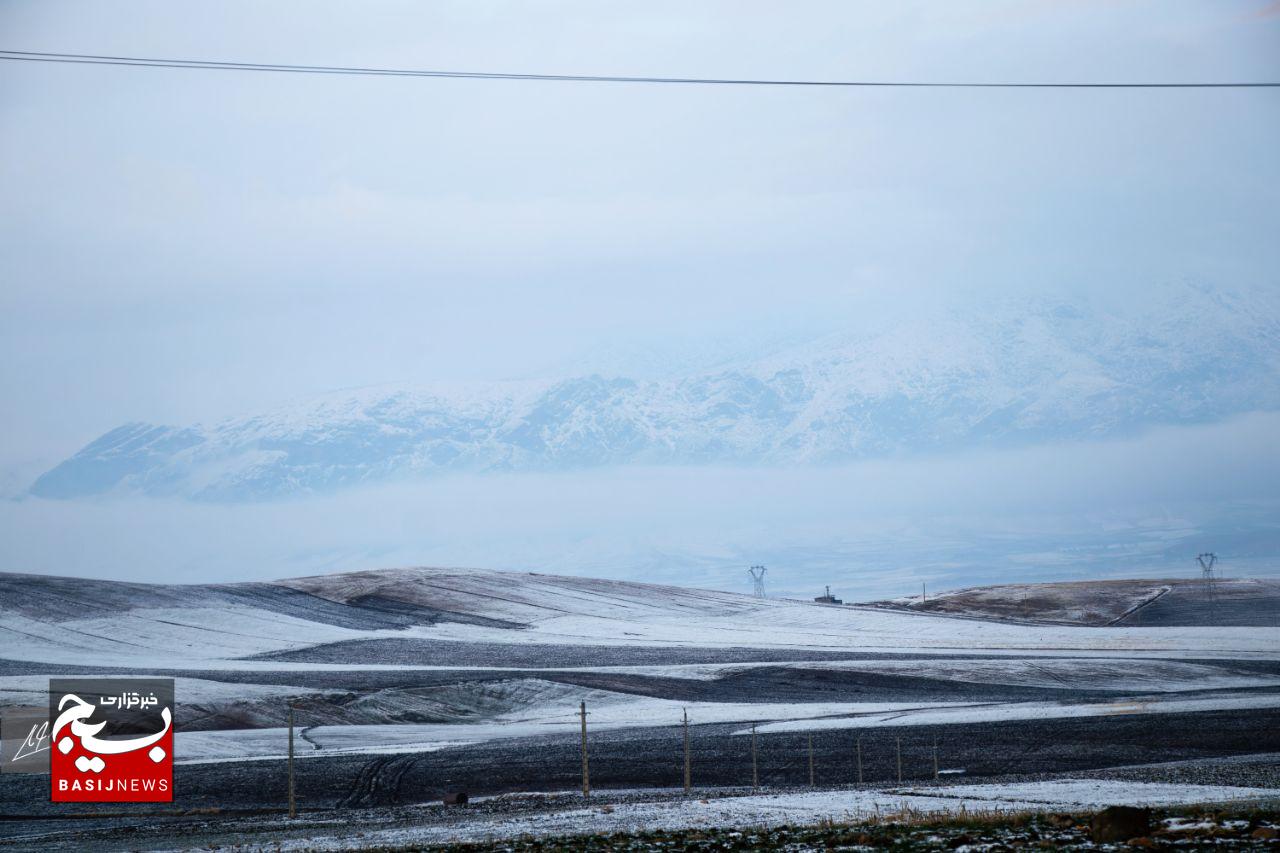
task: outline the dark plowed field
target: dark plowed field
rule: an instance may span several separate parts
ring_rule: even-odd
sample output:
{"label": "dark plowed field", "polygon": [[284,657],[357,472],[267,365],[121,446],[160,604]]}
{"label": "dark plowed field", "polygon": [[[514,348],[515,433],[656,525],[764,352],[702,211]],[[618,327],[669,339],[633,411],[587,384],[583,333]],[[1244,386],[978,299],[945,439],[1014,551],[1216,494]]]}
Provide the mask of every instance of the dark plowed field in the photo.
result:
{"label": "dark plowed field", "polygon": [[938,594],[925,601],[879,601],[864,606],[963,618],[1065,625],[1167,627],[1194,626],[1249,627],[1280,627],[1280,581],[1263,579],[1220,579],[1209,585],[1191,578],[1140,580],[1108,580],[981,587]]}
{"label": "dark plowed field", "polygon": [[[857,783],[856,740],[862,735],[863,777],[867,784],[896,784],[898,739],[905,781],[930,782],[936,738],[941,770],[963,770],[963,779],[981,779],[1016,774],[1067,773],[1151,762],[1280,751],[1280,710],[1111,717],[818,732],[813,735],[815,780],[820,786]],[[421,802],[437,799],[445,788],[463,788],[474,795],[516,791],[573,790],[580,782],[579,742],[572,734],[504,740],[428,753],[299,759],[298,790],[304,808],[339,808]],[[590,734],[592,781],[599,788],[670,787],[680,785],[682,769],[681,734],[678,726]],[[176,767],[175,806],[186,808],[254,809],[285,804],[286,770],[283,761],[251,761]],[[751,783],[750,737],[732,734],[740,725],[710,725],[692,727],[693,780],[700,786],[738,786]],[[761,784],[798,787],[808,783],[807,733],[761,734],[758,739]],[[53,813],[47,800],[47,776],[0,776],[0,814],[34,816]],[[57,805],[58,813],[102,811],[101,805]],[[154,806],[111,805],[111,812],[154,811]],[[17,832],[17,824],[0,820],[0,834]]]}
{"label": "dark plowed field", "polygon": [[1260,627],[1280,627],[1280,582],[1260,580],[1224,580],[1213,583],[1212,588],[1200,583],[1182,584],[1174,587],[1166,594],[1133,612],[1116,624],[1127,626],[1159,627],[1206,625]]}
{"label": "dark plowed field", "polygon": [[525,643],[518,644],[430,640],[417,638],[389,638],[335,642],[289,651],[262,654],[252,659],[288,662],[350,664],[381,664],[407,666],[429,666],[538,667],[673,665],[727,663],[883,659],[885,654],[779,649],[580,645]]}

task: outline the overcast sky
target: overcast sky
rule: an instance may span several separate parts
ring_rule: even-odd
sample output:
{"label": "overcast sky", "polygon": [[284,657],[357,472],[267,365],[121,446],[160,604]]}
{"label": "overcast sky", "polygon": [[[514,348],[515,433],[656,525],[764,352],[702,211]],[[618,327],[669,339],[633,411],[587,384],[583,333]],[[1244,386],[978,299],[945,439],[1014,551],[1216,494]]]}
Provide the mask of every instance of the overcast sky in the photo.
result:
{"label": "overcast sky", "polygon": [[[761,338],[839,324],[869,300],[1000,289],[1091,288],[1134,293],[1168,278],[1235,285],[1276,278],[1280,118],[1276,91],[975,91],[746,89],[271,75],[0,63],[0,392],[6,404],[0,465],[40,468],[124,420],[190,423],[332,388],[408,380],[499,378],[564,368],[602,344],[673,345],[704,337]],[[4,0],[0,14],[5,49],[276,62],[544,72],[846,79],[1227,81],[1280,79],[1280,4],[1264,2],[760,2],[167,2],[87,3]]]}
{"label": "overcast sky", "polygon": [[[0,62],[0,493],[12,495],[89,440],[127,420],[187,425],[352,385],[568,374],[601,363],[636,373],[695,350],[845,330],[927,302],[1043,292],[1141,303],[1172,281],[1243,288],[1280,286],[1280,90],[977,90],[734,88],[308,76]],[[1192,570],[1185,557],[1207,547],[1237,554],[1233,571],[1276,571],[1274,414],[1092,445],[814,471],[616,471],[575,476],[466,478],[247,509],[149,501],[6,501],[0,512],[0,568],[124,578],[240,579],[423,562],[648,577],[737,588],[744,562],[769,561],[785,590],[829,582],[902,591],[915,583]],[[0,0],[0,49],[259,62],[545,73],[927,81],[1280,81],[1280,4],[1273,0],[772,2],[172,2]]]}

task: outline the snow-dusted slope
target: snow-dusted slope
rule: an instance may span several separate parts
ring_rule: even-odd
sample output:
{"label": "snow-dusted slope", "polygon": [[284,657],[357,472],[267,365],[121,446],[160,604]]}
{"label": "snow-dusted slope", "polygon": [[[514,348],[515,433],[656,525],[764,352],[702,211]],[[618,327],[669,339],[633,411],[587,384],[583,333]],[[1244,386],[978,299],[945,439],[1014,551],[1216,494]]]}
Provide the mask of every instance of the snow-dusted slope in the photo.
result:
{"label": "snow-dusted slope", "polygon": [[279,585],[330,601],[348,604],[374,600],[527,626],[558,617],[574,616],[626,620],[661,616],[690,620],[756,612],[760,602],[740,594],[634,582],[530,573],[513,573],[466,569],[435,569],[409,568],[329,574],[278,581]]}
{"label": "snow-dusted slope", "polygon": [[[368,641],[453,642],[462,654],[467,643],[503,647],[641,647],[856,652],[909,652],[951,655],[1115,655],[1127,657],[1280,659],[1280,628],[1102,628],[1012,624],[871,609],[838,607],[665,586],[534,574],[450,569],[407,569],[330,575],[266,584],[167,586],[0,574],[0,596],[8,604],[0,616],[0,658],[71,665],[266,670],[282,665],[262,656],[320,647],[330,649]],[[328,663],[325,654],[293,668],[393,669],[370,652],[355,663]],[[681,670],[685,677],[706,674],[695,665]]]}
{"label": "snow-dusted slope", "polygon": [[303,757],[423,755],[528,737],[538,750],[551,737],[578,732],[580,701],[589,705],[592,731],[636,734],[677,724],[687,712],[697,726],[724,725],[724,738],[745,737],[756,723],[762,736],[915,726],[963,728],[967,725],[1215,711],[1264,718],[1280,705],[1280,628],[1134,628],[1015,624],[861,607],[842,607],[647,584],[523,573],[423,568],[348,573],[236,585],[148,585],[0,573],[0,707],[38,703],[51,675],[131,672],[178,676],[180,689],[178,758],[184,765],[282,757],[287,742],[286,721],[291,702],[305,717]]}
{"label": "snow-dusted slope", "polygon": [[701,373],[646,380],[590,375],[556,381],[372,389],[339,393],[274,411],[205,426],[174,427],[135,423],[110,431],[38,479],[30,491],[42,497],[69,498],[117,490],[221,500],[259,499],[459,470],[563,469],[626,463],[822,463],[880,454],[1111,435],[1151,425],[1209,421],[1239,412],[1280,409],[1280,300],[1265,294],[1242,295],[1186,286],[1168,293],[1165,301],[1122,313],[1049,300],[1007,302],[978,311],[918,313],[868,334],[837,335]]}
{"label": "snow-dusted slope", "polygon": [[1152,580],[1099,580],[1030,584],[1005,584],[947,591],[927,597],[911,596],[871,604],[875,606],[966,617],[1036,623],[1085,625],[1166,626],[1214,625],[1221,626],[1280,626],[1280,580],[1243,578],[1215,579],[1210,587],[1200,579],[1168,578]]}

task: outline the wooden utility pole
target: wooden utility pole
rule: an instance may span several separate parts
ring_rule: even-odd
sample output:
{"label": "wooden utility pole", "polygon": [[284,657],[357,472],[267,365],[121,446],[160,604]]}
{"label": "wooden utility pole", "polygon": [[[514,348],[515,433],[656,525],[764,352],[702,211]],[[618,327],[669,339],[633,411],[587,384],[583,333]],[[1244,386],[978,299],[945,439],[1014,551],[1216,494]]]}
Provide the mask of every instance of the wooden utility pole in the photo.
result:
{"label": "wooden utility pole", "polygon": [[582,774],[582,792],[584,797],[590,797],[589,768],[587,740],[587,714],[584,700],[580,704],[581,742]]}
{"label": "wooden utility pole", "polygon": [[758,764],[757,741],[756,724],[753,722],[751,730],[752,773],[752,782],[753,790],[758,790],[759,786],[758,771]]}
{"label": "wooden utility pole", "polygon": [[862,784],[864,780],[863,775],[862,744],[862,738],[858,736],[856,743],[857,775],[858,783]]}
{"label": "wooden utility pole", "polygon": [[691,792],[691,773],[690,742],[687,709],[682,709],[683,713],[683,731],[684,753],[684,789],[686,796]]}
{"label": "wooden utility pole", "polygon": [[294,733],[295,709],[291,702],[289,707],[288,720],[288,757],[287,761],[288,783],[288,815],[290,819],[296,818],[296,807],[294,761]]}
{"label": "wooden utility pole", "polygon": [[933,743],[933,767],[935,780],[939,779],[938,745],[938,741],[935,735]]}
{"label": "wooden utility pole", "polygon": [[903,781],[902,768],[901,743],[901,739],[900,737],[896,739],[897,748],[896,746],[897,768],[897,778],[900,785]]}
{"label": "wooden utility pole", "polygon": [[814,787],[815,783],[814,762],[813,737],[811,733],[808,736],[808,759],[809,781],[809,786]]}
{"label": "wooden utility pole", "polygon": [[927,586],[925,582],[922,582],[922,604],[927,603]]}

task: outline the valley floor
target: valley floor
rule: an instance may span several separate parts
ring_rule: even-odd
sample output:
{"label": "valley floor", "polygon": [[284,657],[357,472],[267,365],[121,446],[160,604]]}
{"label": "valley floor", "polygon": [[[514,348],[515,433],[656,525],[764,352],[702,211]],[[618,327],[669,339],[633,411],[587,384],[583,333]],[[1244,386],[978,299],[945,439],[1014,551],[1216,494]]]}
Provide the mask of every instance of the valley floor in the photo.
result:
{"label": "valley floor", "polygon": [[[142,849],[235,844],[327,847],[466,843],[516,837],[857,821],[889,811],[1081,811],[1113,804],[1274,803],[1280,793],[1280,628],[1264,626],[1095,627],[986,621],[972,617],[755,599],[723,593],[544,576],[435,570],[406,570],[233,587],[88,587],[26,576],[0,576],[20,606],[1,614],[0,707],[43,704],[50,676],[130,674],[176,678],[175,800],[171,806],[50,804],[47,776],[5,774],[0,780],[0,846],[17,849]],[[284,821],[288,707],[296,708],[296,781],[301,817]],[[586,703],[593,797],[571,794],[581,785],[580,703]],[[682,796],[683,714],[688,712],[693,797]],[[469,792],[473,805],[446,811],[438,801],[450,789]],[[752,727],[761,792],[752,792]]]}

